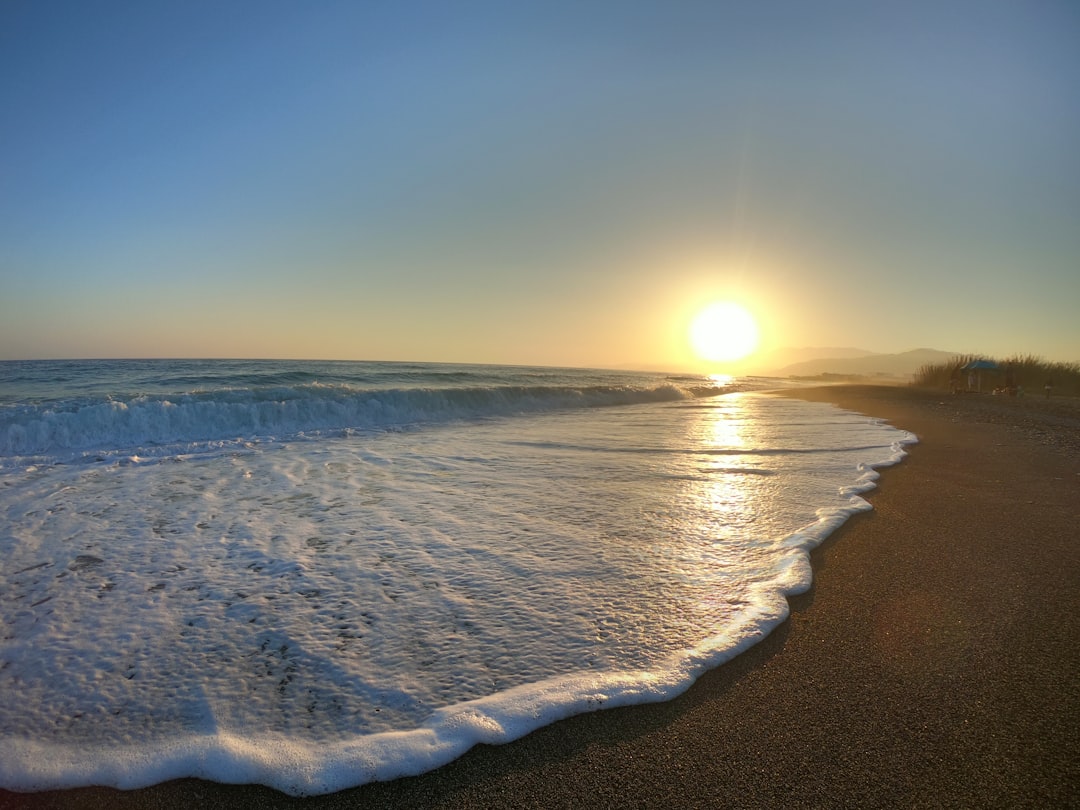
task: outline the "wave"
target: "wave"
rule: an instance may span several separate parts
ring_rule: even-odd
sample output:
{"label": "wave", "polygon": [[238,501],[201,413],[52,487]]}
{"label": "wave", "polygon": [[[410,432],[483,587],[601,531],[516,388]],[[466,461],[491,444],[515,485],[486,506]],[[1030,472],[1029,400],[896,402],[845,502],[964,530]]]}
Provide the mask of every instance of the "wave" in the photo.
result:
{"label": "wave", "polygon": [[347,385],[306,382],[302,384],[225,388],[174,395],[141,395],[124,399],[108,397],[71,399],[56,403],[0,405],[0,456],[21,457],[70,453],[113,453],[138,450],[142,454],[159,455],[164,452],[196,449],[200,444],[239,440],[277,439],[349,431],[384,430],[455,421],[570,409],[684,400],[725,392],[719,388],[703,389],[664,384],[648,387],[614,386],[479,386],[432,388],[362,389]]}

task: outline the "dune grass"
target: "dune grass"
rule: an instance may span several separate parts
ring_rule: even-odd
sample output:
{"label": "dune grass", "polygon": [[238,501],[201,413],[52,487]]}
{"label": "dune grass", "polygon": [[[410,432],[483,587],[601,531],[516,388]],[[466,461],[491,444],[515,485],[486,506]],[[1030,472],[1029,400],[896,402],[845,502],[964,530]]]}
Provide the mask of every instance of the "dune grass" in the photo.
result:
{"label": "dune grass", "polygon": [[1080,363],[1049,362],[1032,355],[1016,355],[1003,359],[994,358],[981,355],[958,355],[949,361],[921,366],[912,383],[918,387],[950,388],[954,379],[959,381],[961,387],[966,386],[967,373],[960,370],[971,361],[982,359],[992,360],[1000,367],[1000,371],[981,371],[981,390],[987,392],[1004,387],[1011,381],[1023,395],[1045,396],[1045,387],[1048,382],[1052,383],[1051,396],[1080,396]]}

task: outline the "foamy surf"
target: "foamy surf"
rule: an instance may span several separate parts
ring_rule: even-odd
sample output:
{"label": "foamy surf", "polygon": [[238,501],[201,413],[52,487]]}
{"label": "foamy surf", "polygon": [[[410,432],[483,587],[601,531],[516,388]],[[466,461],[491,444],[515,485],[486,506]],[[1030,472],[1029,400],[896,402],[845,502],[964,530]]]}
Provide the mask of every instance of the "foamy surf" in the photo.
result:
{"label": "foamy surf", "polygon": [[[4,511],[0,661],[0,785],[22,791],[100,783],[129,789],[183,776],[268,785],[295,795],[317,794],[439,767],[479,742],[502,743],[566,716],[604,707],[670,699],[703,673],[761,639],[787,615],[786,596],[806,589],[811,580],[808,552],[853,513],[870,507],[859,496],[874,485],[875,468],[897,462],[914,437],[873,420],[820,404],[743,393],[703,399],[685,389],[709,383],[560,371],[536,387],[576,392],[536,409],[510,408],[416,421],[416,410],[384,430],[348,425],[263,432],[214,451],[160,451],[148,464],[100,440],[79,464],[58,463],[66,450],[31,466],[15,455],[3,473],[0,506]],[[394,368],[384,390],[461,392],[464,368],[434,384],[425,367]],[[479,368],[472,381],[483,392],[496,388],[502,372],[518,391],[521,371]],[[631,401],[561,405],[597,388]],[[223,401],[235,395],[236,381],[210,363],[218,390]],[[679,396],[654,395],[672,384]],[[248,385],[245,398],[267,397]]]}

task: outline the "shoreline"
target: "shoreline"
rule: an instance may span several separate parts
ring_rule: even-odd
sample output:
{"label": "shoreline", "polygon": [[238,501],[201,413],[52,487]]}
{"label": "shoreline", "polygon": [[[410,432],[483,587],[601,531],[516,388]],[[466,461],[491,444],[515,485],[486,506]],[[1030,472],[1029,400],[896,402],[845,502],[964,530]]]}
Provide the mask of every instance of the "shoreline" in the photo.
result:
{"label": "shoreline", "polygon": [[92,788],[21,795],[0,791],[0,807],[369,807],[853,806],[1064,806],[1080,795],[1080,643],[1080,549],[1075,541],[1080,508],[1080,401],[963,396],[891,386],[835,385],[774,393],[832,403],[885,420],[920,437],[901,464],[881,470],[877,488],[864,495],[875,510],[854,516],[812,553],[814,584],[807,593],[790,598],[791,616],[762,642],[704,676],[672,702],[616,708],[570,718],[501,746],[477,746],[460,759],[427,774],[300,800],[257,786],[228,786],[187,779],[133,791]]}

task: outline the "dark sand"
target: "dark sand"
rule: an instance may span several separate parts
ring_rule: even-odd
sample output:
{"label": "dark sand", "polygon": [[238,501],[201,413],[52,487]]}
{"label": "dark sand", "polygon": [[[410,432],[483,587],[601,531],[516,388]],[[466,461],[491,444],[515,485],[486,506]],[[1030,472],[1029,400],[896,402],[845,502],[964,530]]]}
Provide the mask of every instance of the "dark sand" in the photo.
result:
{"label": "dark sand", "polygon": [[869,498],[876,510],[853,518],[814,553],[815,586],[792,602],[792,616],[761,644],[701,678],[685,695],[667,703],[608,710],[569,719],[501,747],[481,746],[434,773],[300,801],[260,787],[229,787],[189,779],[131,792],[91,789],[22,795],[0,792],[0,807],[402,807],[1080,807],[1080,401],[959,395],[902,388],[843,386],[797,392],[887,419],[921,437],[903,464],[886,470]]}

